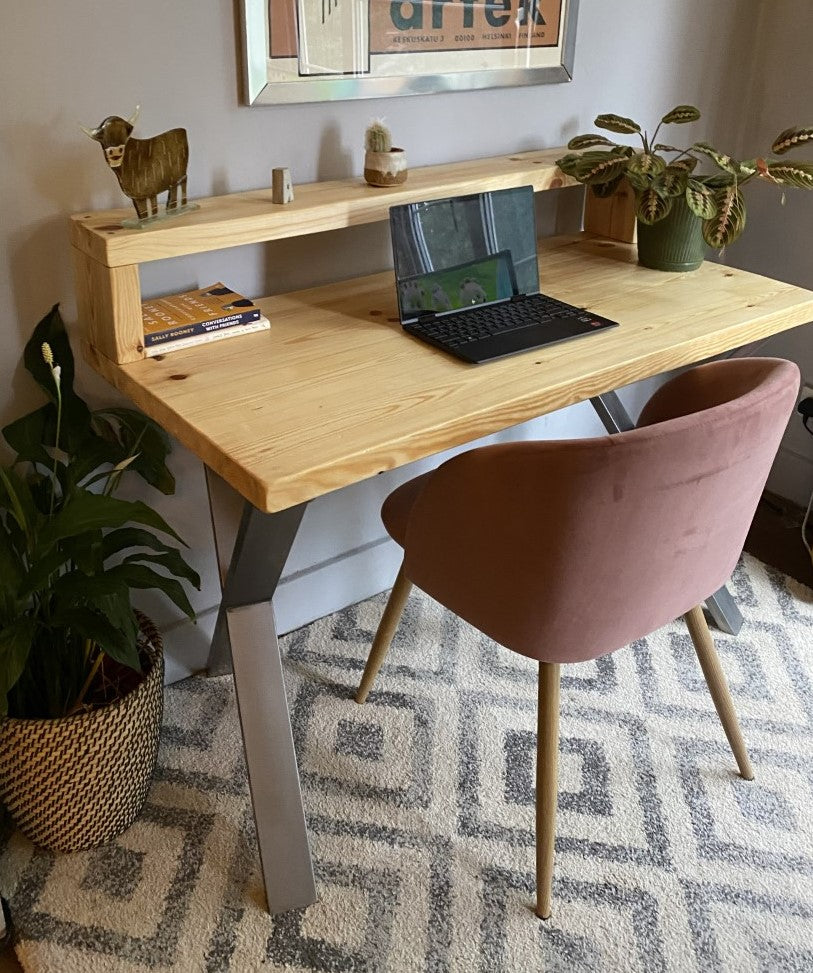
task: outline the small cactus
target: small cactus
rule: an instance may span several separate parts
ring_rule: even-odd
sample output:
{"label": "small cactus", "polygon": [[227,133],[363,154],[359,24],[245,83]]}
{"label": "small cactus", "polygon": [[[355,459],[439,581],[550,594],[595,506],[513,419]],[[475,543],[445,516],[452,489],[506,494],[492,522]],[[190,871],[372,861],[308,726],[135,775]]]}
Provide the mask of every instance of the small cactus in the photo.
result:
{"label": "small cactus", "polygon": [[376,152],[389,152],[392,148],[392,138],[389,129],[380,121],[374,121],[367,129],[365,135],[365,147],[367,151]]}

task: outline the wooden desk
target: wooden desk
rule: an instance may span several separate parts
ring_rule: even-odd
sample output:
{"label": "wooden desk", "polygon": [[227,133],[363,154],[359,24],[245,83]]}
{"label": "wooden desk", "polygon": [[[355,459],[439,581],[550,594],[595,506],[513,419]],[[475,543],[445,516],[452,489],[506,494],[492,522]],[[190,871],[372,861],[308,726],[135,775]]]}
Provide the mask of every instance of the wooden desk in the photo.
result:
{"label": "wooden desk", "polygon": [[545,292],[621,322],[618,329],[480,366],[468,366],[402,333],[391,272],[265,299],[259,302],[272,322],[271,330],[156,358],[118,365],[89,349],[89,359],[96,369],[260,510],[276,512],[383,471],[679,366],[683,366],[813,320],[813,292],[710,262],[689,275],[651,271],[637,265],[635,246],[579,236],[539,241]]}
{"label": "wooden desk", "polygon": [[[393,278],[388,273],[261,300],[272,330],[152,359],[116,364],[93,348],[86,353],[98,371],[205,462],[247,500],[225,583],[222,615],[215,641],[230,635],[237,692],[270,911],[309,904],[316,897],[270,600],[308,500],[369,476],[664,371],[692,363],[813,320],[813,292],[711,263],[690,274],[663,273],[640,268],[633,246],[580,236],[543,241],[540,248],[545,292],[619,321],[621,328],[480,366],[469,366],[405,335],[397,322]],[[219,551],[225,569],[227,552]]]}

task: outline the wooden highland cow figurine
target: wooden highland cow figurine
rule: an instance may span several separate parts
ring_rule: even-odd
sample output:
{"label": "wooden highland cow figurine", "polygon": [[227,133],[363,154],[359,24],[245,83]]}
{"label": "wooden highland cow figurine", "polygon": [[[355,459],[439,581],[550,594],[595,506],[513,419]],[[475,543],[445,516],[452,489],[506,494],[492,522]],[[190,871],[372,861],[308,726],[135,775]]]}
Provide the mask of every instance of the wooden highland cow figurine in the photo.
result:
{"label": "wooden highland cow figurine", "polygon": [[126,120],[118,116],[109,116],[95,129],[81,128],[87,135],[101,144],[108,164],[115,174],[122,190],[132,200],[139,221],[126,221],[125,225],[141,225],[158,217],[158,195],[167,190],[166,215],[173,216],[198,206],[187,204],[187,179],[188,147],[186,130],[181,128],[173,129],[147,139],[132,138],[131,133],[139,113],[138,105],[132,116]]}

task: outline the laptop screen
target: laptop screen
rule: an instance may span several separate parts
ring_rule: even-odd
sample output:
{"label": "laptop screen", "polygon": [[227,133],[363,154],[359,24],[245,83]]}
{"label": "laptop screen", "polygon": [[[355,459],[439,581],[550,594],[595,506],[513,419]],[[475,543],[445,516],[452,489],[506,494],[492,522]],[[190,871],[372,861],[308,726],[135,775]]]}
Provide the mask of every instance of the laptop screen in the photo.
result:
{"label": "laptop screen", "polygon": [[397,293],[401,322],[408,323],[427,313],[448,313],[478,304],[493,303],[520,294],[533,294],[539,291],[533,188],[528,186],[397,206],[389,210]]}

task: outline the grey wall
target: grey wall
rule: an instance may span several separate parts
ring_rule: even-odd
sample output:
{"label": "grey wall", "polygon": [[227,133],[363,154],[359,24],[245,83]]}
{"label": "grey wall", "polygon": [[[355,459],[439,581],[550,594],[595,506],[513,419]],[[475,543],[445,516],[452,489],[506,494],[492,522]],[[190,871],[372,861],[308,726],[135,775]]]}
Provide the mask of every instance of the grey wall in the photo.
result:
{"label": "grey wall", "polygon": [[[776,135],[794,125],[813,125],[813,60],[809,57],[813,36],[813,10],[809,0],[780,0],[771,4],[755,26],[757,48],[752,63],[751,87],[745,91],[749,111],[742,113],[743,124],[736,149],[743,158],[767,154]],[[813,193],[791,188],[784,194],[775,187],[759,182],[746,186],[748,224],[745,234],[725,256],[726,263],[813,289],[813,260],[810,237],[813,232]],[[768,484],[772,490],[805,506],[813,488],[813,438],[804,429],[798,416],[793,416]],[[775,337],[766,343],[762,353],[789,358],[799,363],[806,384],[813,387],[813,326],[809,325]],[[786,158],[813,160],[813,147],[793,151]]]}
{"label": "grey wall", "polygon": [[[4,108],[0,126],[3,160],[0,176],[4,270],[0,277],[2,375],[0,417],[5,422],[37,401],[19,362],[21,347],[36,321],[57,300],[71,327],[76,319],[67,230],[70,212],[125,205],[98,147],[79,132],[78,122],[92,127],[108,114],[128,114],[137,102],[143,106],[137,134],[148,135],[179,124],[187,127],[191,146],[190,195],[204,196],[269,185],[271,166],[289,165],[295,183],[359,175],[363,130],[372,117],[384,115],[414,166],[564,144],[573,134],[588,130],[598,111],[614,111],[651,122],[676,103],[693,102],[704,108],[704,120],[685,137],[742,138],[740,119],[751,117],[751,105],[740,95],[742,67],[769,43],[754,27],[758,0],[626,0],[622,4],[593,0],[581,1],[574,82],[567,84],[374,101],[249,109],[240,105],[237,9],[230,0],[202,4],[187,0],[144,0],[128,5],[87,0],[38,0],[36,4],[4,5],[0,63]],[[348,489],[314,504],[295,547],[277,606],[283,629],[389,585],[396,554],[383,540],[376,509],[379,497],[410,470]],[[222,278],[249,295],[272,293],[381,269],[390,263],[385,226],[372,226],[261,247],[248,247],[146,266],[142,275],[145,295],[176,291]],[[195,604],[205,614],[197,630],[175,625],[168,639],[174,676],[203,663],[205,636],[218,593],[200,463],[179,446],[173,456],[179,491],[170,501],[149,497],[189,540],[206,583]],[[587,405],[540,420],[532,431],[545,435],[593,434],[601,430]],[[78,371],[82,390],[95,405],[115,400],[114,392],[83,365]],[[777,49],[797,41],[792,27],[770,41]],[[156,620],[172,628],[173,617],[165,606],[155,607]],[[640,387],[625,394],[633,405],[646,393]],[[765,97],[782,101],[778,84]],[[786,276],[785,266],[761,267]],[[771,251],[786,239],[777,232]],[[556,221],[546,200],[549,226]],[[758,267],[762,257],[748,253]]]}

